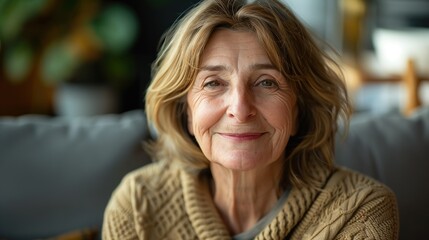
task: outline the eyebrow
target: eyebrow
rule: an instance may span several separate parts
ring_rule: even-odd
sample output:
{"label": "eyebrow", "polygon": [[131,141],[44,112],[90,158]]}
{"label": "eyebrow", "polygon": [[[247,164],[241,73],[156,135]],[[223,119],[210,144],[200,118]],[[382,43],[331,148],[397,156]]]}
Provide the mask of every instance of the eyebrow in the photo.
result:
{"label": "eyebrow", "polygon": [[273,64],[269,63],[257,63],[259,64],[254,64],[250,66],[250,69],[256,70],[265,69],[269,69],[278,70]]}
{"label": "eyebrow", "polygon": [[219,71],[226,70],[227,68],[226,66],[222,65],[207,65],[202,67],[201,66],[200,71]]}
{"label": "eyebrow", "polygon": [[[249,68],[249,69],[254,70],[269,69],[278,70],[275,66],[270,63],[258,63],[256,64],[252,64]],[[205,65],[200,68],[200,71],[220,71],[227,70],[228,68],[227,66],[223,65]]]}

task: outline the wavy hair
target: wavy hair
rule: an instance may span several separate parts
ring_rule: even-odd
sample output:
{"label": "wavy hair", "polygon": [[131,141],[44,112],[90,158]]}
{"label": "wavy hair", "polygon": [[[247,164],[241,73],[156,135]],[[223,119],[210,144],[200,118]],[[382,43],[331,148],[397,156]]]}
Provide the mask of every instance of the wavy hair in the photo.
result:
{"label": "wavy hair", "polygon": [[253,1],[231,0],[205,0],[194,6],[176,21],[164,36],[158,56],[152,67],[152,81],[147,90],[145,107],[149,124],[154,127],[157,133],[157,139],[148,145],[154,159],[179,163],[189,170],[200,170],[208,167],[209,163],[192,136],[188,133],[186,120],[186,96],[196,77],[201,55],[211,35],[216,29],[223,28],[240,31],[250,31],[255,33],[271,61],[286,78],[297,97],[298,117],[298,133],[289,140],[286,151],[284,176],[294,185],[313,185],[316,180],[308,171],[312,164],[317,163],[331,168],[333,164],[335,135],[338,128],[338,121],[341,116],[345,123],[351,113],[345,86],[341,76],[332,67],[337,65],[316,43],[310,34],[290,9],[277,0],[259,0]]}

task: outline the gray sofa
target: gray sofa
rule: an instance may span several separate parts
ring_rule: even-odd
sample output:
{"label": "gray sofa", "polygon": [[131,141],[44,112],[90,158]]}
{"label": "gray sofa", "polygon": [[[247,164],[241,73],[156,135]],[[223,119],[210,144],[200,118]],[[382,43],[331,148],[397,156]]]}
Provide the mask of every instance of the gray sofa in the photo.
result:
{"label": "gray sofa", "polygon": [[87,234],[81,238],[97,235],[87,232],[99,229],[102,221],[103,211],[112,191],[126,173],[147,163],[148,159],[142,149],[142,140],[147,138],[147,129],[143,111],[132,111],[118,115],[109,115],[93,117],[67,118],[51,118],[43,116],[24,116],[16,118],[2,117],[0,123],[0,239],[30,239],[56,237],[60,236],[67,240],[69,236],[78,239],[81,234]]}
{"label": "gray sofa", "polygon": [[338,142],[336,148],[336,160],[337,164],[362,172],[386,184],[396,193],[400,212],[400,239],[428,239],[427,234],[429,227],[429,186],[429,107],[418,109],[411,117],[405,117],[398,113],[388,113],[376,116],[357,116],[353,118],[350,127],[349,133],[346,139],[337,138]]}
{"label": "gray sofa", "polygon": [[[142,149],[142,141],[149,137],[143,111],[136,110],[120,114],[67,119],[59,117],[54,118],[43,116],[1,117],[0,123],[0,239],[37,239],[61,236],[66,233],[70,233],[78,239],[82,239],[86,230],[90,229],[93,233],[90,237],[100,237],[97,233],[101,226],[103,211],[112,191],[126,173],[150,162],[147,156]],[[425,207],[429,200],[429,189],[426,185],[429,181],[429,108],[420,110],[407,119],[399,114],[390,114],[378,116],[357,116],[353,118],[348,136],[344,139],[338,137],[337,152],[337,163],[372,176],[390,186],[397,195],[400,209],[401,225],[401,239],[424,239],[429,228],[429,208]]]}

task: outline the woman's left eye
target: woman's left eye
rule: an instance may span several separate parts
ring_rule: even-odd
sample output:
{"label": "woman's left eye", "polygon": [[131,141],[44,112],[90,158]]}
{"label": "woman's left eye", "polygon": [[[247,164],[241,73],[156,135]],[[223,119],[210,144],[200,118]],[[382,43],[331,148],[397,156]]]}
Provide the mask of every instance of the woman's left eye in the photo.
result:
{"label": "woman's left eye", "polygon": [[278,86],[277,82],[274,80],[264,79],[266,80],[262,80],[256,83],[258,84],[255,85],[264,87],[269,88],[277,88]]}

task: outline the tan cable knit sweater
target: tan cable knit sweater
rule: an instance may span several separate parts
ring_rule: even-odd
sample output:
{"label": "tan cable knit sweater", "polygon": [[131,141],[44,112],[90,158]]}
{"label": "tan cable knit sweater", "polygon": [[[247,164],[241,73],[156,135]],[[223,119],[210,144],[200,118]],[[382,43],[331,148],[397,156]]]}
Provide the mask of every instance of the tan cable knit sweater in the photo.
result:
{"label": "tan cable knit sweater", "polygon": [[[164,168],[162,164],[157,163],[145,167],[128,174],[114,193],[105,211],[103,230],[103,239],[148,239],[152,240],[163,239],[231,239],[230,235],[220,218],[213,204],[206,180],[183,171]],[[387,188],[381,184],[363,175],[342,169],[333,172],[320,168],[316,168],[312,170],[319,180],[319,185],[323,191],[307,188],[298,189],[293,187],[283,208],[276,217],[256,238],[260,240],[265,239],[384,239],[390,240],[398,238],[399,223],[397,206],[394,194]]]}

